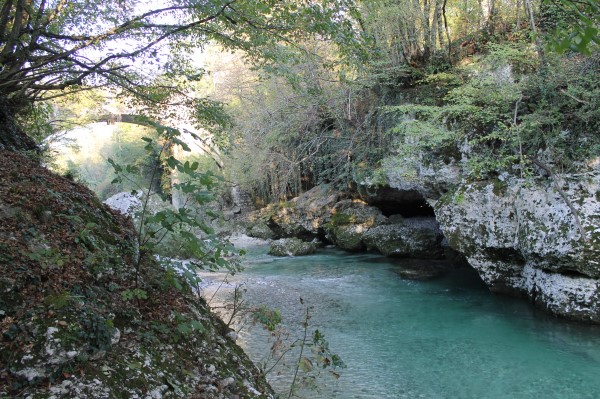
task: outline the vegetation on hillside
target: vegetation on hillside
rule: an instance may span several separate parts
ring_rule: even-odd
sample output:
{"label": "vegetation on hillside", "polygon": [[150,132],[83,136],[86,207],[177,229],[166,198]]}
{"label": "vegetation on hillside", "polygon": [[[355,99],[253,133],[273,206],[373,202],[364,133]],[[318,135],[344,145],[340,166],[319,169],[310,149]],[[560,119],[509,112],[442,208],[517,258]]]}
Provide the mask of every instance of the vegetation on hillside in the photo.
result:
{"label": "vegetation on hillside", "polygon": [[353,15],[361,40],[360,50],[321,41],[304,41],[304,52],[289,52],[283,55],[277,65],[254,72],[247,69],[228,80],[228,105],[235,122],[232,132],[229,162],[230,172],[260,202],[277,201],[291,197],[320,183],[331,183],[350,191],[357,189],[357,183],[386,184],[380,169],[382,160],[391,155],[399,156],[406,163],[440,159],[444,162],[460,162],[467,179],[493,177],[506,172],[520,176],[531,176],[539,163],[558,172],[583,171],[600,153],[598,137],[599,68],[598,31],[581,26],[597,26],[597,4],[586,2],[579,5],[577,18],[567,13],[574,5],[564,1],[522,2],[503,1],[447,3],[443,2],[373,1],[359,1]]}
{"label": "vegetation on hillside", "polygon": [[[0,168],[0,308],[0,397],[97,397],[128,398],[158,392],[164,397],[188,397],[207,398],[236,395],[244,397],[267,397],[270,391],[263,377],[226,335],[228,328],[208,311],[206,304],[193,293],[191,287],[172,269],[166,269],[150,257],[145,257],[138,274],[136,266],[139,254],[135,230],[130,220],[102,205],[93,193],[81,185],[53,173],[20,155],[0,150],[3,162]],[[234,381],[224,387],[222,381],[229,378]]]}

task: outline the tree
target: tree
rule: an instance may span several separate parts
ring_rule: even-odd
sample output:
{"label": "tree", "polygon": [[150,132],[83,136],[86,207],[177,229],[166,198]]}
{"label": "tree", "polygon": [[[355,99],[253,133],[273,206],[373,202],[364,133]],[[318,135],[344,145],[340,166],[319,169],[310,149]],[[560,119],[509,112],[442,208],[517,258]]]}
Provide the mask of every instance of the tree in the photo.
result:
{"label": "tree", "polygon": [[133,96],[139,100],[155,104],[165,103],[176,94],[177,99],[191,106],[203,106],[170,83],[171,77],[182,76],[189,82],[199,79],[202,75],[190,60],[189,54],[195,49],[209,42],[216,42],[228,49],[243,49],[252,60],[270,56],[268,50],[283,42],[293,40],[313,32],[329,35],[351,5],[351,1],[235,0],[192,0],[184,2],[164,1],[156,3],[142,0],[1,0],[0,6],[0,126],[5,126],[0,136],[0,148],[33,149],[35,145],[19,127],[16,118],[36,102],[95,87],[110,87]]}

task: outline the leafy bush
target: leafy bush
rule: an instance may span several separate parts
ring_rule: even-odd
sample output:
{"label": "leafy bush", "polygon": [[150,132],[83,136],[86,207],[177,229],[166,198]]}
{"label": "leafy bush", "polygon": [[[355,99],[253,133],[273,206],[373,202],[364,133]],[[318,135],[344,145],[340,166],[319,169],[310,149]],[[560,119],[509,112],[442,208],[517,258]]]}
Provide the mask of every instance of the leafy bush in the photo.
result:
{"label": "leafy bush", "polygon": [[[478,62],[455,72],[432,75],[422,80],[421,84],[438,84],[449,81],[447,94],[442,105],[405,104],[386,108],[386,112],[396,116],[397,124],[390,132],[396,139],[399,156],[403,158],[405,164],[415,166],[431,157],[438,159],[445,154],[444,161],[458,160],[466,155],[466,174],[475,179],[490,177],[505,171],[527,175],[531,166],[531,160],[543,152],[564,171],[580,170],[585,161],[600,156],[600,138],[592,132],[600,130],[600,85],[594,77],[598,75],[600,62],[597,56],[586,59],[549,56],[543,68],[529,45],[488,45],[489,53]],[[457,85],[459,74],[466,79],[464,84]]]}

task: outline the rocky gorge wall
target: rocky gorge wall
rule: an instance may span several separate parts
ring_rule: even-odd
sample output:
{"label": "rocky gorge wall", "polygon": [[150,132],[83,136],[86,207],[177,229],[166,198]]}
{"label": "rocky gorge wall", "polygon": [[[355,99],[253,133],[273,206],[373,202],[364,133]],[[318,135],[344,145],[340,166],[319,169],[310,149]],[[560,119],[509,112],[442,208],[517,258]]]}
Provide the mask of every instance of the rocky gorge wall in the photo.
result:
{"label": "rocky gorge wall", "polygon": [[417,190],[434,209],[437,221],[450,247],[466,256],[467,260],[493,292],[524,297],[553,314],[581,321],[600,323],[600,170],[597,162],[586,165],[587,173],[553,176],[544,176],[545,171],[540,169],[538,177],[523,179],[505,174],[494,180],[471,182],[464,180],[460,163],[454,162],[412,163],[409,169],[400,157],[392,157],[384,161],[384,169],[390,188],[400,191]]}
{"label": "rocky gorge wall", "polygon": [[452,197],[434,201],[437,218],[450,246],[464,254],[492,291],[524,296],[555,314],[573,319],[600,322],[600,292],[599,287],[600,267],[600,174],[591,174],[578,176],[568,176],[562,188],[577,212],[586,237],[582,237],[575,218],[564,200],[548,180],[525,181],[511,178],[499,186],[498,182],[461,185],[458,192]]}
{"label": "rocky gorge wall", "polygon": [[[408,264],[413,269],[400,271],[402,275],[412,278],[428,278],[442,273],[446,267],[454,267],[454,263],[438,262],[445,259],[454,259],[456,254],[449,248],[434,216],[415,211],[414,193],[402,197],[411,199],[409,206],[385,207],[392,213],[386,216],[380,209],[359,198],[351,198],[329,186],[324,185],[316,187],[286,203],[274,204],[248,215],[248,234],[253,237],[276,240],[272,245],[271,253],[280,256],[292,255],[296,256],[311,253],[317,245],[331,244],[348,251],[377,251],[389,257],[423,259],[429,260],[428,266]],[[307,242],[313,245],[311,249],[306,247]],[[380,197],[369,200],[381,201]]]}
{"label": "rocky gorge wall", "polygon": [[[319,186],[286,203],[272,205],[250,215],[250,236],[272,239],[295,237],[329,243],[350,251],[374,250],[387,256],[439,260],[463,256],[493,292],[526,298],[552,314],[580,321],[600,323],[600,171],[560,176],[560,192],[549,177],[522,179],[506,175],[499,179],[469,183],[461,180],[460,165],[450,163],[431,166],[419,164],[416,170],[407,171],[402,165],[402,160],[391,158],[384,162],[388,186],[374,195],[352,198],[327,186]],[[431,215],[414,214],[419,199],[431,208]],[[579,224],[570,208],[576,209]],[[416,273],[420,277],[432,275]],[[294,254],[289,250],[282,254]]]}

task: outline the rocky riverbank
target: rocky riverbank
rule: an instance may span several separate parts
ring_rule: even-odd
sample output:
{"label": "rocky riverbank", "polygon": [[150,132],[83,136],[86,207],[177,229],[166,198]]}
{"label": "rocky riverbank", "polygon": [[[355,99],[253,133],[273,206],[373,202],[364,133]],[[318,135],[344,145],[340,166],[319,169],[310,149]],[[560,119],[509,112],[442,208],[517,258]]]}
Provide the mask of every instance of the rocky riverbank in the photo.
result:
{"label": "rocky riverbank", "polygon": [[392,257],[437,260],[448,260],[452,262],[436,262],[436,268],[423,268],[422,273],[413,268],[405,274],[407,277],[420,278],[430,277],[461,263],[460,257],[449,248],[434,216],[402,216],[402,206],[395,210],[399,212],[385,217],[380,209],[359,198],[348,198],[342,193],[328,186],[319,186],[286,203],[274,204],[248,215],[246,224],[249,235],[259,238],[273,240],[271,253],[278,256],[298,256],[312,253],[320,245],[334,245],[342,249],[353,252],[368,251],[377,251],[387,256]]}
{"label": "rocky riverbank", "polygon": [[147,256],[136,277],[136,234],[129,219],[103,205],[93,193],[81,185],[52,173],[27,158],[8,151],[0,151],[3,160],[0,169],[0,397],[73,398],[270,398],[273,394],[265,379],[243,352],[228,336],[229,330],[175,273],[169,271]]}
{"label": "rocky riverbank", "polygon": [[248,231],[251,236],[270,239],[297,237],[306,241],[317,240],[351,251],[376,250],[387,256],[423,259],[466,259],[493,292],[524,297],[553,314],[580,321],[600,323],[600,171],[562,176],[559,188],[554,180],[544,177],[524,179],[508,176],[488,181],[468,182],[461,180],[460,169],[455,163],[423,166],[409,173],[392,160],[388,160],[386,169],[388,185],[375,194],[352,198],[327,186],[319,186],[287,202],[271,205],[248,216]]}

